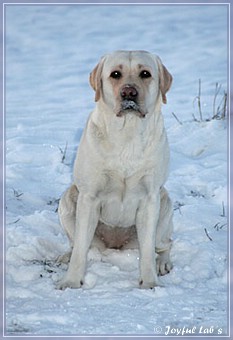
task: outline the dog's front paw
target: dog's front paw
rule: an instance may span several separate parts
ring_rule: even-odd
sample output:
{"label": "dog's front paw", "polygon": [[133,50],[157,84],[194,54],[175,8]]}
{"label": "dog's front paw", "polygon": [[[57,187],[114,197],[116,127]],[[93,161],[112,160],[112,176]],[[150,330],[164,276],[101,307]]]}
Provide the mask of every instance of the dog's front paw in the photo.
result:
{"label": "dog's front paw", "polygon": [[65,288],[70,288],[77,289],[82,287],[83,285],[83,280],[74,280],[63,278],[65,279],[63,279],[56,284],[56,289],[63,290],[67,289]]}
{"label": "dog's front paw", "polygon": [[140,288],[145,289],[152,289],[156,286],[156,282],[155,281],[151,282],[145,282],[145,281],[141,279],[139,282],[139,284]]}
{"label": "dog's front paw", "polygon": [[154,277],[148,277],[140,278],[139,283],[140,288],[145,289],[153,289],[155,287],[162,287],[162,285],[159,280],[157,276],[158,275],[154,275]]}

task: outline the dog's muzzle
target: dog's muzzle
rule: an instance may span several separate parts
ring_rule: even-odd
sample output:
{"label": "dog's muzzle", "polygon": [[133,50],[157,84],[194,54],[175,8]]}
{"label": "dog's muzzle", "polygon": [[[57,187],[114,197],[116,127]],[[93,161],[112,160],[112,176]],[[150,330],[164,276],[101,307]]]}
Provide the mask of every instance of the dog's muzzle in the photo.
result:
{"label": "dog's muzzle", "polygon": [[117,114],[118,117],[122,117],[124,115],[129,112],[132,112],[139,116],[140,118],[144,118],[146,114],[142,111],[138,103],[137,102],[138,96],[138,92],[136,88],[134,86],[130,85],[124,85],[120,91],[121,103],[120,111]]}

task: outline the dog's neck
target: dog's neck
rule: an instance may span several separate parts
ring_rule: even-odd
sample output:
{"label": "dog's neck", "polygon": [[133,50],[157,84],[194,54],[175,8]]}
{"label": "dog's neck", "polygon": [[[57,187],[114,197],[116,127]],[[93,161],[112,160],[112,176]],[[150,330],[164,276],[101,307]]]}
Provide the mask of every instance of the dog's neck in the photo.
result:
{"label": "dog's neck", "polygon": [[150,131],[154,133],[158,128],[163,131],[163,119],[161,113],[161,102],[157,101],[155,108],[151,111],[154,113],[148,113],[145,118],[141,118],[133,112],[128,112],[124,115],[122,117],[118,117],[117,115],[110,111],[103,101],[100,100],[97,104],[96,108],[92,113],[91,118],[98,128],[102,130],[108,139],[118,141],[119,143],[124,142],[130,141],[136,138],[142,138],[145,142],[150,135]]}

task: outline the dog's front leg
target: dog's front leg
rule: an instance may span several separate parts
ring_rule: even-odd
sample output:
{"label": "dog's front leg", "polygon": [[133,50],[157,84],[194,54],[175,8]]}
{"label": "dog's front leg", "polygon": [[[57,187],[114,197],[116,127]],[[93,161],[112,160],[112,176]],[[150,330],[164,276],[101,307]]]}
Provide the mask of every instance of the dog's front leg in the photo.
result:
{"label": "dog's front leg", "polygon": [[139,207],[136,220],[136,225],[139,244],[139,248],[140,258],[139,262],[140,266],[140,278],[139,283],[141,288],[152,288],[159,285],[159,283],[156,271],[155,250],[155,243],[156,229],[158,221],[159,216],[160,204],[160,197],[159,193],[151,195],[146,199],[142,201]]}
{"label": "dog's front leg", "polygon": [[59,282],[58,287],[59,289],[72,288],[79,288],[83,285],[86,267],[87,258],[87,254],[95,232],[99,217],[99,206],[98,199],[92,197],[86,194],[79,193],[77,204],[76,215],[75,231],[74,238],[74,244],[70,261],[68,270],[66,274],[63,279]]}

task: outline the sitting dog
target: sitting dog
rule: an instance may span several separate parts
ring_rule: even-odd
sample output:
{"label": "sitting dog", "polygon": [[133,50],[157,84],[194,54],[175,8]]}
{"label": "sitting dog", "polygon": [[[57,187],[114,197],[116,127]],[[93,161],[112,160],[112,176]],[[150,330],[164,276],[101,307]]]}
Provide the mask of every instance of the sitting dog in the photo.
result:
{"label": "sitting dog", "polygon": [[161,61],[159,57],[144,51],[117,51],[103,57],[90,75],[90,83],[95,92],[96,107],[90,115],[79,146],[74,166],[74,182],[61,198],[59,205],[59,214],[61,223],[69,238],[72,250],[68,271],[58,285],[59,289],[72,288],[79,288],[84,284],[87,261],[87,255],[90,245],[94,244],[100,248],[109,247],[118,249],[139,246],[139,267],[140,272],[139,285],[144,288],[152,288],[159,285],[158,276],[168,273],[172,267],[170,259],[171,235],[173,227],[172,220],[172,205],[164,184],[168,175],[169,149],[161,111],[162,103],[166,103],[166,94],[172,84],[172,77]]}

